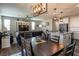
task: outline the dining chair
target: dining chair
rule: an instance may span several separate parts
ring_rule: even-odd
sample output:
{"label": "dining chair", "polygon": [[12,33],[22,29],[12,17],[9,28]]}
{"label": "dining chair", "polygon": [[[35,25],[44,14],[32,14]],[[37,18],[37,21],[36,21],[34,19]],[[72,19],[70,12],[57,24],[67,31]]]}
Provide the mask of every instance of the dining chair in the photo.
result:
{"label": "dining chair", "polygon": [[24,34],[24,38],[27,39],[32,37],[32,33],[28,31],[25,31]]}
{"label": "dining chair", "polygon": [[49,34],[44,32],[42,32],[41,37],[46,40],[49,40]]}
{"label": "dining chair", "polygon": [[30,42],[31,54],[31,56],[34,56],[33,48],[32,47],[32,43]]}
{"label": "dining chair", "polygon": [[73,43],[69,44],[66,48],[64,52],[65,52],[64,55],[65,56],[73,56],[74,55],[75,45],[76,47],[76,42],[74,41]]}
{"label": "dining chair", "polygon": [[26,56],[25,55],[27,56],[27,52],[25,39],[21,36],[21,50],[22,56]]}
{"label": "dining chair", "polygon": [[21,37],[22,39],[21,38],[22,42],[22,47],[25,51],[25,53],[28,57],[28,55],[33,55],[32,50],[31,40],[32,36],[31,32],[24,32],[24,37]]}
{"label": "dining chair", "polygon": [[74,41],[74,33],[72,31],[71,36],[71,43],[75,42]]}

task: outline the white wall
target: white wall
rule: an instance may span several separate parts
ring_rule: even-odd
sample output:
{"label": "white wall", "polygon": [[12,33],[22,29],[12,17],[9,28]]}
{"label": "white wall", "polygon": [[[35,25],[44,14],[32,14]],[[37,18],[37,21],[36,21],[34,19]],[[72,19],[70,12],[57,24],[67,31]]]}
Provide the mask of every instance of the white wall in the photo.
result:
{"label": "white wall", "polygon": [[[69,31],[74,33],[74,37],[75,39],[79,39],[79,15],[74,15],[76,16],[72,16],[68,17],[68,22],[66,18],[64,18],[64,22],[69,24]],[[66,21],[65,22],[65,20],[66,20]]]}
{"label": "white wall", "polygon": [[[46,30],[52,31],[52,19],[47,19],[49,20],[42,20],[42,23],[40,24],[45,25],[47,26],[43,27],[45,26],[43,26],[42,29],[43,30],[45,31]],[[48,21],[49,25],[46,25],[46,23],[47,23]]]}
{"label": "white wall", "polygon": [[41,24],[41,21],[35,21],[35,30],[42,30],[41,27],[38,26]]}
{"label": "white wall", "polygon": [[70,31],[79,31],[79,15],[75,16],[70,17]]}
{"label": "white wall", "polygon": [[69,18],[67,17],[63,19],[63,22],[57,21],[51,20],[53,19],[42,20],[42,24],[43,23],[49,22],[49,25],[45,27],[42,28],[42,30],[46,30],[46,29],[50,31],[59,31],[59,24],[64,23],[68,23],[69,22]]}
{"label": "white wall", "polygon": [[70,18],[66,17],[61,20],[63,20],[62,23],[59,19],[59,21],[54,21],[53,24],[54,30],[59,31],[59,24],[68,24],[69,23],[69,19]]}
{"label": "white wall", "polygon": [[75,39],[79,39],[79,15],[75,15],[77,16],[72,16],[71,15],[69,24],[70,26],[70,31],[74,33],[74,37]]}

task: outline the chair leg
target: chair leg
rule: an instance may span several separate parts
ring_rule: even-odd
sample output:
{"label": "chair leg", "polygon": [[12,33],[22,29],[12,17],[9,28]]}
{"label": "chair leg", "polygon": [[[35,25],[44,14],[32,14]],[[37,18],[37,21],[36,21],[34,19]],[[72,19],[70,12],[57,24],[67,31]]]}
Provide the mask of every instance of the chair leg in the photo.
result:
{"label": "chair leg", "polygon": [[26,46],[24,44],[25,53],[26,57],[28,55],[27,52]]}
{"label": "chair leg", "polygon": [[33,51],[31,42],[30,42],[31,54],[33,57],[34,55]]}
{"label": "chair leg", "polygon": [[24,56],[23,46],[21,44],[21,55]]}

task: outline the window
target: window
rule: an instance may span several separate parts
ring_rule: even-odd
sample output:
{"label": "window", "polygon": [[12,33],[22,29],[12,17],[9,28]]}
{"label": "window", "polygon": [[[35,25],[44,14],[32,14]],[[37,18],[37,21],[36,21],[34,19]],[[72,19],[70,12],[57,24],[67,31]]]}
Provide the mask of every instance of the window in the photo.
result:
{"label": "window", "polygon": [[8,19],[4,19],[4,27],[8,30],[10,30],[10,20]]}
{"label": "window", "polygon": [[32,22],[32,30],[35,30],[35,22]]}

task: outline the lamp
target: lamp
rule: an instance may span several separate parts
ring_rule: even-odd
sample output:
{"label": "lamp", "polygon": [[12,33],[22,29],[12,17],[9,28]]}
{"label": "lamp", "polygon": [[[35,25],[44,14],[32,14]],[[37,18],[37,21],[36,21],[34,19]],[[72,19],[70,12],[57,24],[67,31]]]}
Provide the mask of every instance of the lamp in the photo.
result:
{"label": "lamp", "polygon": [[37,16],[46,12],[47,12],[47,3],[39,3],[35,5],[32,5],[33,15],[33,16]]}
{"label": "lamp", "polygon": [[63,12],[61,10],[60,15],[61,15],[60,18],[60,22],[63,22],[62,14]]}
{"label": "lamp", "polygon": [[54,11],[53,16],[53,20],[56,21],[61,21],[62,22],[63,21],[62,16],[63,11],[62,13],[62,11],[58,12],[57,13],[57,8],[54,8],[53,11]]}

